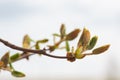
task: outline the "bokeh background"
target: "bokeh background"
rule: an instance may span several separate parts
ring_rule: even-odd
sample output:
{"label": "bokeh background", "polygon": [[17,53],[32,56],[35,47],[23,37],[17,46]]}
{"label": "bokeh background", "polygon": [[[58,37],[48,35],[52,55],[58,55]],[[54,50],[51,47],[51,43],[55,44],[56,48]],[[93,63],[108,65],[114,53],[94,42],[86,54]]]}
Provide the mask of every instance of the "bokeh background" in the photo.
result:
{"label": "bokeh background", "polygon": [[[13,64],[15,67],[15,69],[23,72],[27,74],[25,78],[16,78],[10,75],[10,73],[6,71],[1,71],[0,74],[0,80],[68,80],[66,79],[73,80],[120,80],[120,46],[119,48],[120,42],[120,0],[0,0],[0,38],[2,38],[9,41],[10,42],[20,46],[22,45],[22,39],[25,34],[29,34],[33,39],[38,40],[36,39],[49,38],[50,40],[51,41],[47,44],[53,44],[52,39],[52,34],[59,31],[60,26],[63,22],[65,24],[67,28],[67,32],[68,32],[76,28],[78,28],[83,29],[84,27],[88,28],[91,32],[91,35],[98,35],[99,38],[96,47],[106,44],[111,44],[110,49],[103,54],[98,55],[94,56],[89,56],[77,61],[73,63],[67,62],[66,60],[62,60],[50,58],[45,56],[38,56],[36,55],[31,57],[29,61],[25,60],[22,60]],[[1,43],[0,44],[0,57],[7,51],[11,51],[11,55],[15,53],[16,51],[17,50],[12,50]],[[52,54],[60,55],[63,55],[64,51],[57,51]],[[71,41],[71,46],[76,44],[77,39],[76,41],[72,42]]]}

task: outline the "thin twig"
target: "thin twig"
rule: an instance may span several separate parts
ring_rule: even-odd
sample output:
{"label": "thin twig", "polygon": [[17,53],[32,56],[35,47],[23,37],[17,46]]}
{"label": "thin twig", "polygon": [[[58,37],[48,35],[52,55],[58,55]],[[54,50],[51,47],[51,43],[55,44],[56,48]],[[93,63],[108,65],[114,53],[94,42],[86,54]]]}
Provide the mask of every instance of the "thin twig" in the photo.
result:
{"label": "thin twig", "polygon": [[9,43],[9,42],[4,40],[0,38],[0,42],[1,42],[8,47],[13,49],[25,52],[35,53],[33,54],[29,54],[21,56],[17,61],[30,56],[36,54],[42,54],[49,57],[62,59],[66,59],[68,57],[64,56],[57,56],[46,53],[46,50],[42,49],[44,50],[40,50],[26,49],[12,44],[13,43]]}

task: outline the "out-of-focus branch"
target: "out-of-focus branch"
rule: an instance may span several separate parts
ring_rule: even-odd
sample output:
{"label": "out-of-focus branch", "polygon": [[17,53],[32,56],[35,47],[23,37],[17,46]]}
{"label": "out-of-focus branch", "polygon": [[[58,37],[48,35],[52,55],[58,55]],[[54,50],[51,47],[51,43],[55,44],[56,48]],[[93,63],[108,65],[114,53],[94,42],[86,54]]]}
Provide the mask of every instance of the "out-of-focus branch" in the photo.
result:
{"label": "out-of-focus branch", "polygon": [[39,50],[27,49],[20,47],[8,42],[9,41],[6,41],[0,38],[0,42],[4,44],[6,46],[13,49],[25,52],[30,52],[32,54],[26,54],[21,56],[21,57],[16,60],[17,61],[25,58],[31,56],[35,54],[42,54],[49,57],[62,59],[66,59],[68,57],[64,56],[57,56],[46,53],[46,50],[45,49],[41,50]]}

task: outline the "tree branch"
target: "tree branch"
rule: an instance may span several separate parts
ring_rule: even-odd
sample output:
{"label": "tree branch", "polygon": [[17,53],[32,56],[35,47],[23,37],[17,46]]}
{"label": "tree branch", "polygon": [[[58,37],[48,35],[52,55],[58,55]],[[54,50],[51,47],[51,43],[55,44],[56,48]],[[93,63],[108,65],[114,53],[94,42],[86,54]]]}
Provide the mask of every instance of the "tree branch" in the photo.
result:
{"label": "tree branch", "polygon": [[68,57],[64,56],[57,56],[46,53],[46,50],[42,49],[44,50],[39,50],[27,49],[20,47],[8,42],[9,41],[6,41],[0,38],[0,42],[1,42],[8,47],[13,49],[25,52],[35,53],[33,54],[29,54],[21,56],[18,60],[15,61],[17,61],[30,56],[36,54],[42,54],[49,57],[62,59],[66,59]]}

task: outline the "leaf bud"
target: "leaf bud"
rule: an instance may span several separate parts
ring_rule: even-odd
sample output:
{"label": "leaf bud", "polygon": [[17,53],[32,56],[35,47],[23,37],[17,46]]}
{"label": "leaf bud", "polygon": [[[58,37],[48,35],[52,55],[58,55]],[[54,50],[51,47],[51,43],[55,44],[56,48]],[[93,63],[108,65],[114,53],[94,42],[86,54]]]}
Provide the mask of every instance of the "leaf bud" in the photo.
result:
{"label": "leaf bud", "polygon": [[71,40],[75,39],[78,35],[80,31],[80,29],[75,29],[75,30],[66,35],[66,40]]}
{"label": "leaf bud", "polygon": [[95,49],[92,51],[92,54],[99,54],[105,52],[107,50],[109,50],[107,49],[111,46],[109,44],[107,45],[105,45]]}
{"label": "leaf bud", "polygon": [[99,37],[96,36],[92,37],[92,38],[89,43],[87,47],[88,50],[92,50],[90,49],[94,48],[95,44],[96,45],[98,38]]}

